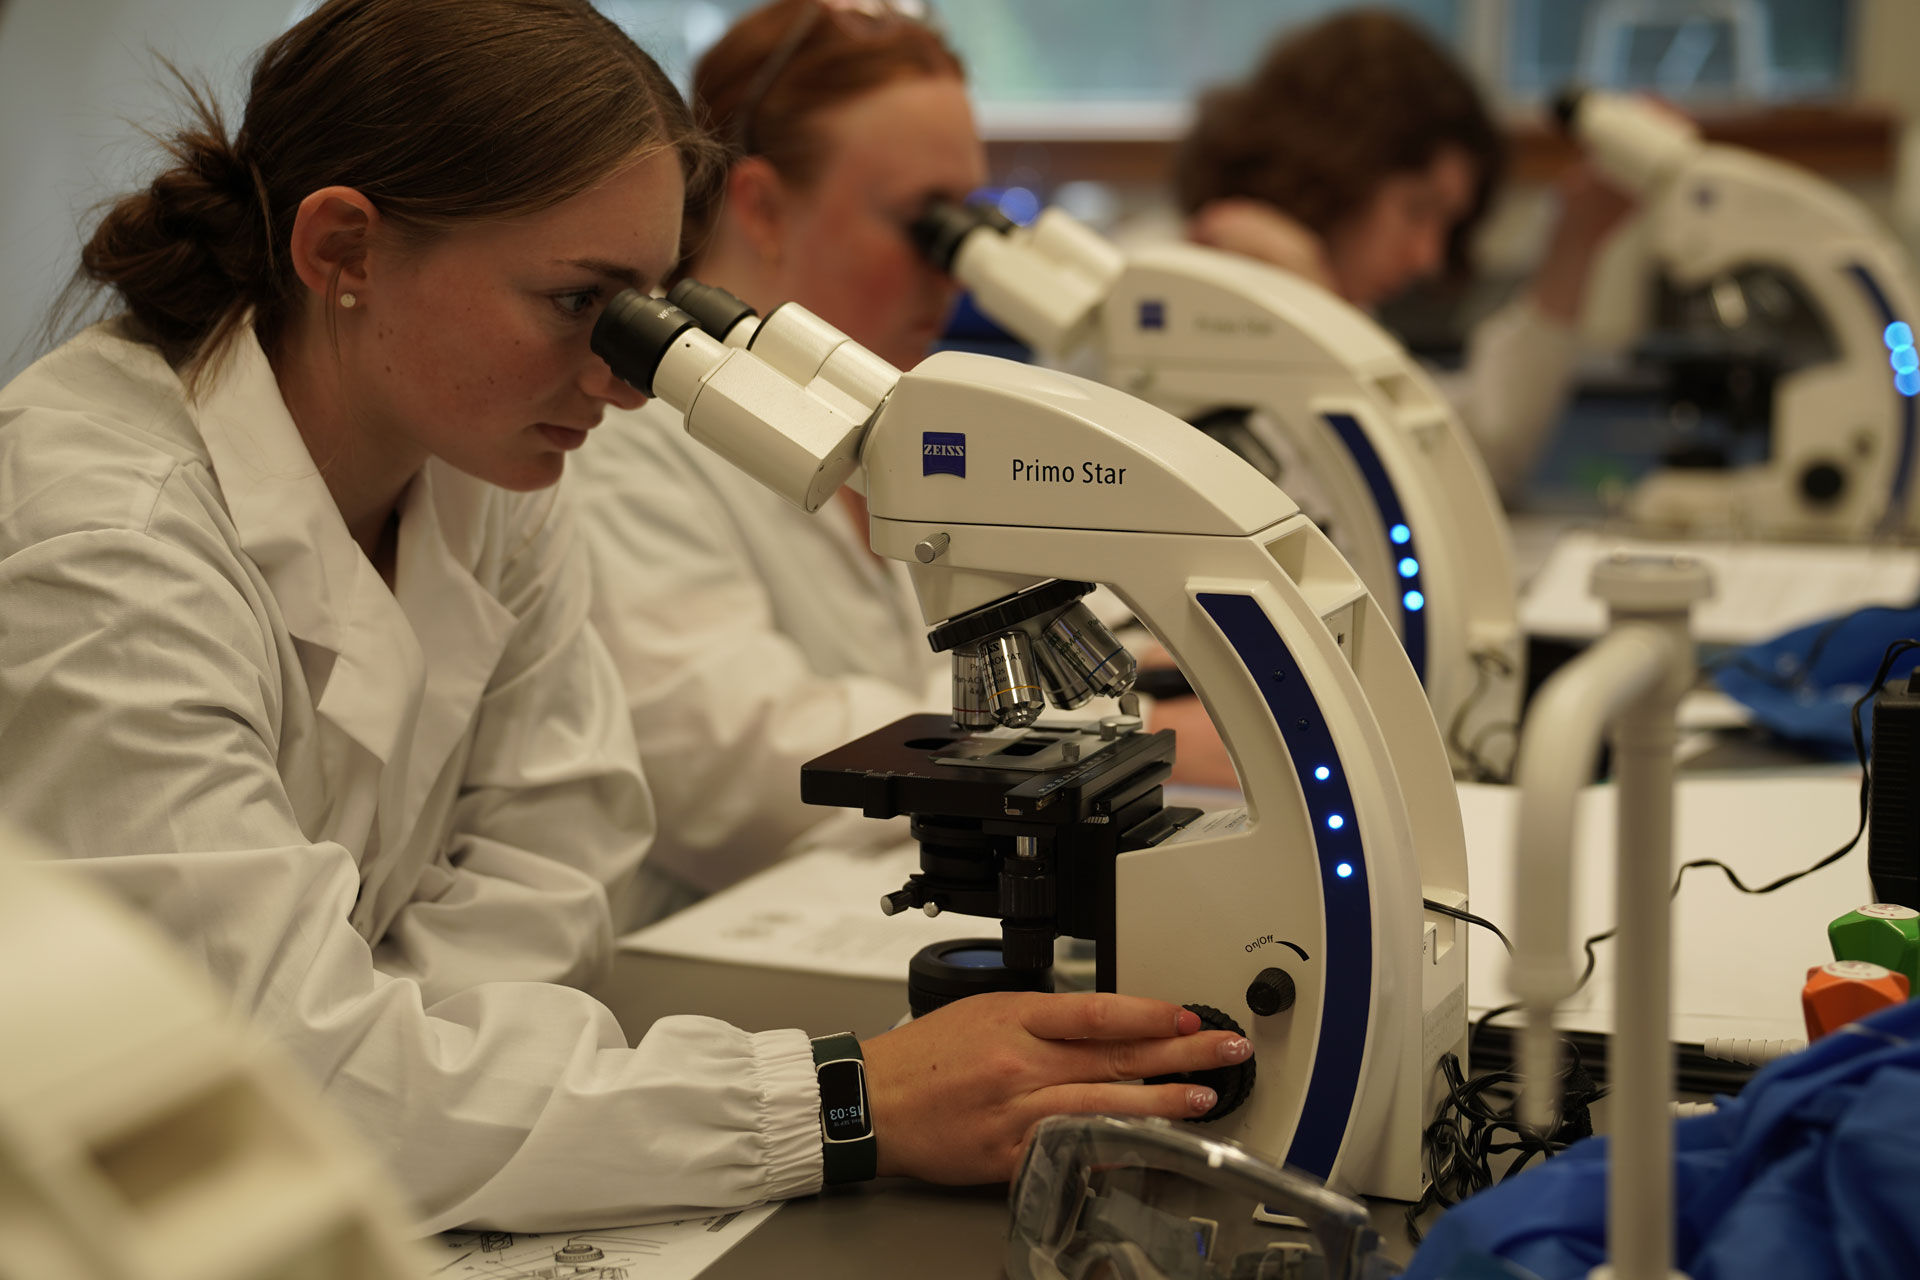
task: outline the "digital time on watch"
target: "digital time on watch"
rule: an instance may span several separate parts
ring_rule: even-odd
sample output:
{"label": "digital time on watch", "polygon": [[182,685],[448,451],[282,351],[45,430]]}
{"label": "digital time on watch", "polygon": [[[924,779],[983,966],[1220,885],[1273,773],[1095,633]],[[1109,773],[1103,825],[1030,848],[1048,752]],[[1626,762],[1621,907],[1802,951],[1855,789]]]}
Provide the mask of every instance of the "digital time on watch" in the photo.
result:
{"label": "digital time on watch", "polygon": [[819,1089],[824,1183],[830,1186],[872,1179],[876,1176],[877,1146],[868,1104],[863,1055],[857,1038],[848,1032],[816,1038],[811,1043]]}

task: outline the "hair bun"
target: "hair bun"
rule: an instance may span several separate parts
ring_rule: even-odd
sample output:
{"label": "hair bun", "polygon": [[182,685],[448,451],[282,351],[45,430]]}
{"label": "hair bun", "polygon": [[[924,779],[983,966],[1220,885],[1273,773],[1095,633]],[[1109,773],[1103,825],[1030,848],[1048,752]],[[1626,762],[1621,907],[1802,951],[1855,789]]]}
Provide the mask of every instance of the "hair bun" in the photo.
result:
{"label": "hair bun", "polygon": [[113,203],[82,251],[82,269],[93,279],[119,290],[135,317],[164,351],[177,360],[239,303],[253,302],[269,285],[272,270],[268,220],[258,176],[229,140],[215,108],[195,95],[196,119],[165,142],[172,163],[145,188]]}

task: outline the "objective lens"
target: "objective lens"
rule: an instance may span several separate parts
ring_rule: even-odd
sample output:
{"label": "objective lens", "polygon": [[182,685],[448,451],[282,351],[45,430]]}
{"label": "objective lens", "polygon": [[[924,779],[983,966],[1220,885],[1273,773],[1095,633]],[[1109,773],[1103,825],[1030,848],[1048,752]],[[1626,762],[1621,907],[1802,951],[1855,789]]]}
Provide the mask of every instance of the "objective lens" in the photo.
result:
{"label": "objective lens", "polygon": [[1076,675],[1096,692],[1117,698],[1133,688],[1137,672],[1136,660],[1115,638],[1107,627],[1082,603],[1076,602],[1060,612],[1045,629],[1042,639],[1066,670]]}
{"label": "objective lens", "polygon": [[1048,699],[1054,706],[1064,710],[1073,710],[1089,702],[1095,695],[1093,689],[1081,675],[1057,653],[1051,644],[1042,643],[1035,652]]}
{"label": "objective lens", "polygon": [[998,723],[988,698],[984,682],[984,658],[978,646],[954,649],[952,656],[953,682],[953,721],[956,727],[968,729],[992,728]]}
{"label": "objective lens", "polygon": [[1032,725],[1045,707],[1045,700],[1033,674],[1034,665],[1029,641],[1022,632],[1008,631],[986,641],[982,647],[986,696],[997,722],[1005,727],[1020,728]]}

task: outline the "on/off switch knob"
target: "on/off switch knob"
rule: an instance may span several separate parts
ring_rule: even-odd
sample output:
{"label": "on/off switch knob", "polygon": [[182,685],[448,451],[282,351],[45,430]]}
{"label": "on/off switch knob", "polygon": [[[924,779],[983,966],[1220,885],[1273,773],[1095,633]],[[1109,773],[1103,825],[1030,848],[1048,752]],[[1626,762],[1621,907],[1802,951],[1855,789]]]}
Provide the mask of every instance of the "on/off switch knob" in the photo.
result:
{"label": "on/off switch knob", "polygon": [[1296,998],[1295,982],[1289,973],[1277,967],[1270,967],[1261,971],[1247,989],[1246,1001],[1253,1014],[1264,1017],[1284,1012],[1292,1007]]}

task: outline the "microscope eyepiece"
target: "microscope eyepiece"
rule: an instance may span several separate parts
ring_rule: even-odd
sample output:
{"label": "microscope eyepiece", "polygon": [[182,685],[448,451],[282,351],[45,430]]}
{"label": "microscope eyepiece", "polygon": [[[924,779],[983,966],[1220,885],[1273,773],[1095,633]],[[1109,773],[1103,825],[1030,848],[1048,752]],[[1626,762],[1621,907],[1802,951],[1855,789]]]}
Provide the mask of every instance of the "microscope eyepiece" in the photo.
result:
{"label": "microscope eyepiece", "polygon": [[641,392],[652,396],[654,376],[677,336],[699,325],[695,318],[670,302],[631,289],[622,291],[609,302],[591,331],[590,344],[592,351],[607,363],[616,375]]}
{"label": "microscope eyepiece", "polygon": [[709,336],[724,342],[729,332],[741,321],[758,315],[754,308],[724,289],[692,279],[683,279],[666,294],[667,300],[691,316]]}
{"label": "microscope eyepiece", "polygon": [[966,203],[948,200],[934,200],[909,227],[909,235],[914,244],[931,263],[943,272],[951,272],[954,259],[967,236],[979,228],[990,227],[1003,235],[1017,225],[995,206],[987,203]]}

